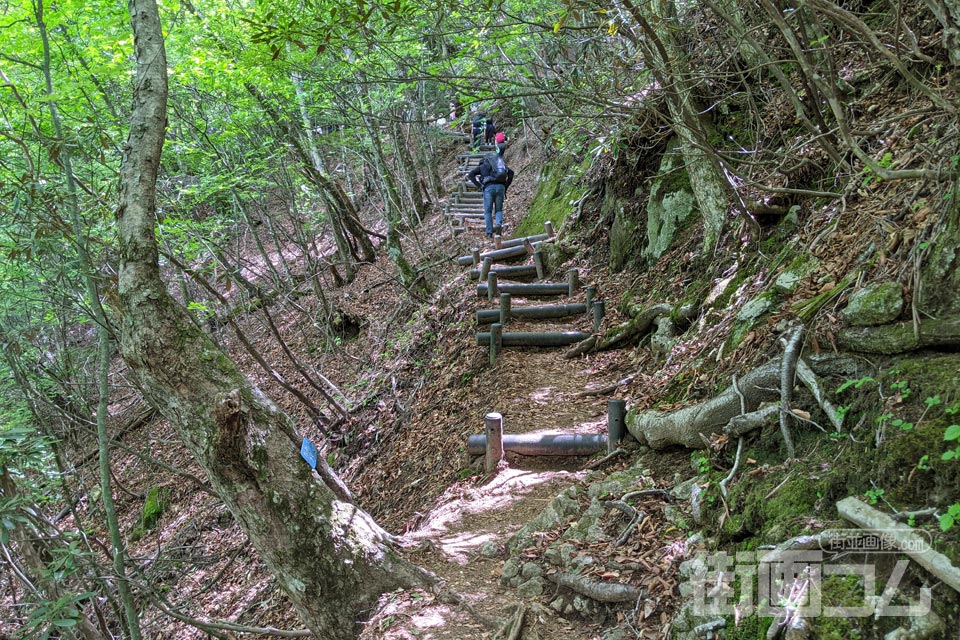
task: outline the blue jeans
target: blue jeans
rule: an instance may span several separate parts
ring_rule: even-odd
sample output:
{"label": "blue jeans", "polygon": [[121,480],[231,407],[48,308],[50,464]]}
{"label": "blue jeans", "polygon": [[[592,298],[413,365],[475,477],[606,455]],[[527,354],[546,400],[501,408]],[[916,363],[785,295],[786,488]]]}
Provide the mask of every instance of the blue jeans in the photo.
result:
{"label": "blue jeans", "polygon": [[484,217],[487,237],[492,235],[494,224],[492,220],[495,211],[495,226],[502,226],[503,212],[503,206],[506,188],[504,184],[496,183],[492,183],[484,186],[483,193]]}

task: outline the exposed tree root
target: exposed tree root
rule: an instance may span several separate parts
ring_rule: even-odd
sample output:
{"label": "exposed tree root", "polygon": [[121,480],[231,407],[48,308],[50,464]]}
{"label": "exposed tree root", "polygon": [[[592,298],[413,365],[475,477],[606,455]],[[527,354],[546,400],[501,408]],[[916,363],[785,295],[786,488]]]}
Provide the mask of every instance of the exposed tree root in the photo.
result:
{"label": "exposed tree root", "polygon": [[640,589],[631,585],[616,583],[607,583],[591,580],[583,576],[567,573],[547,574],[548,579],[559,586],[565,587],[594,600],[608,603],[633,602],[640,598],[643,594]]}
{"label": "exposed tree root", "polygon": [[802,347],[804,327],[801,325],[792,329],[789,334],[784,336],[785,347],[784,356],[782,360],[780,387],[780,424],[781,434],[785,444],[788,458],[795,458],[796,452],[791,433],[792,420],[791,405],[795,380],[796,367]]}
{"label": "exposed tree root", "polygon": [[[656,449],[660,449],[675,445],[695,448],[703,446],[703,438],[721,432],[730,420],[741,413],[741,401],[732,385],[718,396],[704,402],[672,412],[650,411],[628,416],[626,421],[629,432],[641,443]],[[763,402],[777,399],[776,389],[780,376],[781,361],[777,359],[752,371],[741,378],[739,384],[748,411],[753,411]]]}
{"label": "exposed tree root", "polygon": [[517,640],[520,636],[523,626],[524,617],[527,609],[527,605],[522,603],[517,606],[515,615],[506,621],[494,637],[495,640]]}
{"label": "exposed tree root", "polygon": [[723,429],[723,433],[735,437],[739,437],[754,430],[759,429],[765,426],[774,424],[774,418],[778,416],[780,410],[778,404],[766,404],[755,411],[741,415],[733,417]]}
{"label": "exposed tree root", "polygon": [[[644,337],[656,323],[662,327],[664,340],[669,341],[677,332],[676,322],[686,323],[695,315],[697,308],[690,304],[677,307],[664,303],[646,307],[634,306],[629,309],[630,320],[608,330],[605,335],[599,338],[594,336],[580,343],[566,353],[564,357],[569,359],[594,351],[601,351],[622,346],[636,341]],[[666,320],[660,322],[661,317]]]}
{"label": "exposed tree root", "polygon": [[838,433],[842,430],[843,417],[827,397],[823,390],[819,380],[805,360],[801,359],[797,362],[797,367],[796,371],[799,378],[810,391],[819,405],[835,428]]}
{"label": "exposed tree root", "polygon": [[865,353],[888,354],[902,353],[924,348],[953,348],[960,347],[960,319],[952,318],[936,320],[919,320],[916,332],[913,322],[907,322],[869,327],[852,327],[842,330],[838,337],[838,344],[845,349]]}

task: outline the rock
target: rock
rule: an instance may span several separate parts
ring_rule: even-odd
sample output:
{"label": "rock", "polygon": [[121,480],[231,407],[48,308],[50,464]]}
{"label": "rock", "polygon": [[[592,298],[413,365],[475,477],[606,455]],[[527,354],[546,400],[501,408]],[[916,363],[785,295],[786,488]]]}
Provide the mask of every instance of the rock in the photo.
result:
{"label": "rock", "polygon": [[783,294],[792,294],[807,275],[797,271],[788,270],[781,273],[776,279],[773,286],[774,291]]}
{"label": "rock", "polygon": [[692,491],[693,486],[700,481],[700,477],[693,477],[678,484],[671,489],[670,494],[676,499],[682,501],[689,501]]}
{"label": "rock", "polygon": [[504,581],[508,580],[518,575],[520,569],[518,560],[511,558],[505,562],[501,572],[501,579]]}
{"label": "rock", "polygon": [[544,560],[549,563],[556,566],[560,566],[562,563],[560,552],[558,548],[554,546],[548,548],[544,551],[543,556]]}
{"label": "rock", "polygon": [[521,571],[521,576],[525,579],[543,576],[543,570],[538,563],[528,562],[523,564]]}
{"label": "rock", "polygon": [[632,635],[631,633],[629,636],[626,630],[620,627],[608,630],[601,638],[601,640],[628,640]]}
{"label": "rock", "polygon": [[500,549],[498,543],[491,541],[489,541],[484,543],[479,547],[478,552],[481,557],[488,558],[494,558],[500,554]]}
{"label": "rock", "polygon": [[560,546],[559,550],[561,559],[561,562],[565,564],[570,562],[577,554],[577,548],[573,545],[568,543]]}
{"label": "rock", "polygon": [[848,323],[855,326],[874,326],[888,323],[897,319],[903,311],[904,303],[901,284],[895,282],[885,282],[867,286],[852,293],[843,314]]}
{"label": "rock", "polygon": [[736,317],[737,322],[745,324],[752,325],[774,307],[774,301],[772,297],[768,295],[761,295],[749,301],[741,308]]}
{"label": "rock", "polygon": [[575,595],[572,604],[574,610],[585,617],[589,617],[594,613],[595,607],[593,601],[581,595]]}
{"label": "rock", "polygon": [[517,588],[518,595],[523,598],[530,598],[537,597],[543,594],[545,586],[545,582],[543,578],[539,577],[535,577],[520,584]]}
{"label": "rock", "polygon": [[687,524],[687,517],[681,509],[673,505],[665,505],[663,509],[663,516],[667,521],[676,526],[683,528],[683,526]]}
{"label": "rock", "polygon": [[550,607],[559,613],[562,612],[566,604],[564,598],[558,597],[550,603]]}

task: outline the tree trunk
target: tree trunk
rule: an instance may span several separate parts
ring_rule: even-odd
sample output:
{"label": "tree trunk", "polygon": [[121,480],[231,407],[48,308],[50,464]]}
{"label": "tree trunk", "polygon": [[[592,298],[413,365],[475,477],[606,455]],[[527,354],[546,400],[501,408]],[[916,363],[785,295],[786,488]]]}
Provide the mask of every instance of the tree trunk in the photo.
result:
{"label": "tree trunk", "polygon": [[337,496],[330,486],[319,480],[298,454],[299,440],[291,420],[241,374],[235,363],[192,323],[185,311],[170,297],[160,276],[154,230],[156,199],[156,177],[164,137],[167,93],[166,61],[156,0],[130,0],[129,6],[135,38],[137,80],[131,126],[121,165],[121,192],[118,213],[120,244],[119,296],[122,315],[121,352],[149,403],[171,421],[286,593],[305,623],[319,637],[340,640],[357,636],[360,613],[371,610],[382,592],[429,583],[429,574],[399,558],[389,545],[389,536],[364,511]]}

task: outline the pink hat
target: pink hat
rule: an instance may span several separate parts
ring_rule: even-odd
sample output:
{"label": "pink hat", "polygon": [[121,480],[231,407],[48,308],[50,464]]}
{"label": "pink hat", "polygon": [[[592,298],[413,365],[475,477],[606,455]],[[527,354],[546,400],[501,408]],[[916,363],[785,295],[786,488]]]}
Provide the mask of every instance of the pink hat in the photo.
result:
{"label": "pink hat", "polygon": [[505,143],[506,139],[505,133],[501,132],[497,132],[495,136],[495,141],[498,145],[499,144]]}

